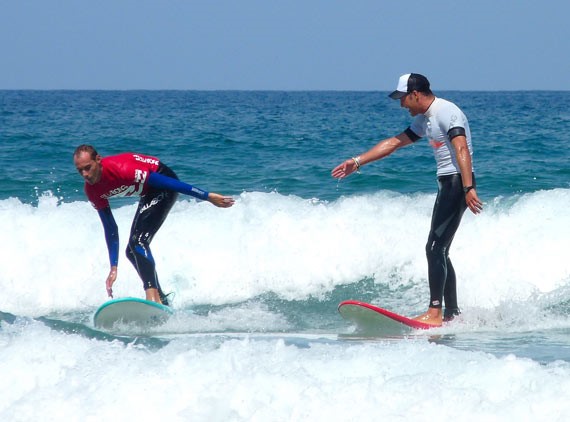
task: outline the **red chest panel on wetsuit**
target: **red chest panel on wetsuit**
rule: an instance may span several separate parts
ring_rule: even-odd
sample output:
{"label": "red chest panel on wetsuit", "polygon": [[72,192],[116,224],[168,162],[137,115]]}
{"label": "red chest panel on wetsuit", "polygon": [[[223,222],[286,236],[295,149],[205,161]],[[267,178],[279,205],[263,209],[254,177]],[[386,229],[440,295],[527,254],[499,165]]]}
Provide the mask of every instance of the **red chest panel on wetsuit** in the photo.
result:
{"label": "red chest panel on wetsuit", "polygon": [[147,182],[150,172],[157,172],[159,165],[159,160],[154,157],[140,154],[130,153],[123,154],[102,158],[102,172],[100,181],[94,185],[85,184],[85,192],[89,200],[96,209],[101,209],[106,208],[109,204],[109,199],[115,197],[140,196],[145,194],[147,190]]}

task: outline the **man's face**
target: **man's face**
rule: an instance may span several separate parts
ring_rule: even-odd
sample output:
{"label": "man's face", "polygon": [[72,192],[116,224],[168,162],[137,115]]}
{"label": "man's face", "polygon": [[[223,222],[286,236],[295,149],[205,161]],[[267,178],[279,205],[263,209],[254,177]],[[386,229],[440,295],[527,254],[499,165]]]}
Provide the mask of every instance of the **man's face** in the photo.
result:
{"label": "man's face", "polygon": [[74,163],[78,172],[88,184],[93,185],[99,182],[101,178],[101,173],[102,169],[101,164],[101,157],[97,155],[96,159],[92,159],[90,154],[87,152],[80,152],[78,155],[74,156]]}
{"label": "man's face", "polygon": [[423,111],[419,104],[419,96],[416,91],[412,91],[412,92],[406,95],[400,99],[400,103],[402,108],[407,108],[411,116],[415,116],[423,112]]}

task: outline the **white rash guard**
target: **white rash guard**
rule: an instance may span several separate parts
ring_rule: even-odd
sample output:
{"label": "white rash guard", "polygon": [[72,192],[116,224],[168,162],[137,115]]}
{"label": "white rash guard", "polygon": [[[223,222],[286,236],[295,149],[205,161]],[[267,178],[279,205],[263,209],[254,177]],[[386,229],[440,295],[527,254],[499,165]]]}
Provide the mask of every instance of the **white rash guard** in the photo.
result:
{"label": "white rash guard", "polygon": [[464,129],[468,147],[471,157],[473,153],[471,139],[471,135],[467,119],[463,112],[452,102],[436,97],[432,104],[424,114],[416,116],[409,128],[419,137],[428,137],[430,144],[433,148],[437,165],[437,176],[444,176],[454,174],[460,174],[460,169],[458,165],[455,152],[448,134],[450,129],[459,128]]}

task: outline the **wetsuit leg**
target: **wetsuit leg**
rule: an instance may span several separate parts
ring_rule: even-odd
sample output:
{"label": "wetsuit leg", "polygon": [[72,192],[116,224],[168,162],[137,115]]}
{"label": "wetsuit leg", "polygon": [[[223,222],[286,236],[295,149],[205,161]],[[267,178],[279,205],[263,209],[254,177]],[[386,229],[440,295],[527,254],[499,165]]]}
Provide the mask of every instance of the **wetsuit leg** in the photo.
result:
{"label": "wetsuit leg", "polygon": [[457,174],[438,178],[439,189],[432,215],[431,229],[426,246],[426,252],[428,263],[428,272],[430,292],[430,308],[441,308],[445,299],[446,313],[459,314],[456,289],[456,275],[449,256],[449,250],[455,234],[467,207],[464,194],[461,176]]}
{"label": "wetsuit leg", "polygon": [[[144,289],[153,288],[157,288],[162,301],[165,305],[165,296],[160,286],[155,266],[155,262],[150,249],[150,244],[154,236],[162,225],[172,207],[176,201],[178,193],[173,191],[164,190],[150,189],[140,201],[132,224],[126,254],[129,261],[133,264],[143,283]],[[177,178],[175,173],[166,166],[161,163],[158,172],[167,176]]]}
{"label": "wetsuit leg", "polygon": [[444,290],[444,302],[445,306],[443,318],[446,322],[452,319],[456,316],[460,314],[460,310],[458,306],[456,284],[456,276],[454,268],[450,259],[449,258],[449,249],[448,247],[447,266],[447,273]]}

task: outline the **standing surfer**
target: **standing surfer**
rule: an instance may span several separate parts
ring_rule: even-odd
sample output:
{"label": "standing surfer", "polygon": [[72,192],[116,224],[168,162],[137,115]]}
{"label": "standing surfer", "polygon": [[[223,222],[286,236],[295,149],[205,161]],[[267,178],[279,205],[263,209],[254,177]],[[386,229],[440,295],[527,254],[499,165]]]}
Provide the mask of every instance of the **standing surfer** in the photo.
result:
{"label": "standing surfer", "polygon": [[[466,116],[454,103],[435,96],[431,90],[429,80],[421,74],[413,73],[400,76],[396,90],[388,96],[393,99],[400,100],[401,107],[406,108],[414,119],[409,127],[400,134],[381,141],[365,153],[346,160],[333,169],[331,175],[336,178],[343,178],[371,162],[384,158],[400,148],[411,144],[426,136],[434,151],[437,167],[438,193],[433,210],[430,231],[426,247],[430,293],[430,300],[427,312],[414,319],[433,325],[441,325],[443,320],[450,320],[460,313],[457,301],[456,274],[449,256],[449,249],[464,212],[468,208],[475,214],[482,212],[482,203],[478,197],[472,163],[472,145],[470,129]],[[441,311],[445,302],[445,312]]]}

